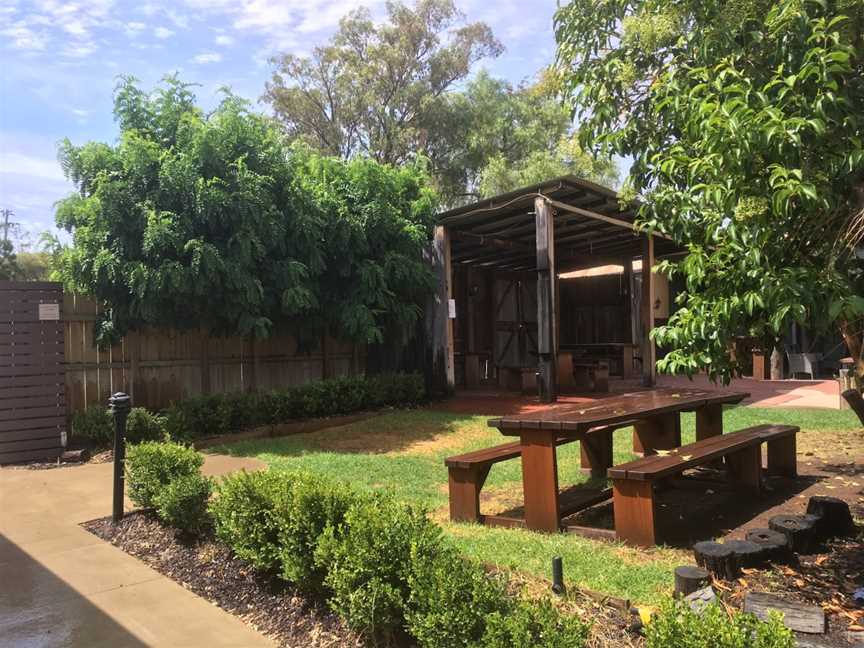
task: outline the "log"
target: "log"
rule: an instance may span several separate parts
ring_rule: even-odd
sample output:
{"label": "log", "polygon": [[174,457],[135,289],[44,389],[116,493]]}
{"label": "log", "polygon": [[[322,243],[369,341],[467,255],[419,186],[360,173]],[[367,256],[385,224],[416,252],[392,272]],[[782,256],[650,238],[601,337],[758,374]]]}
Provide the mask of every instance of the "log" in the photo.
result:
{"label": "log", "polygon": [[777,515],[769,519],[769,528],[785,535],[790,549],[793,553],[804,554],[812,552],[818,544],[815,529],[818,518],[811,515]]}
{"label": "log", "polygon": [[745,595],[744,606],[744,612],[751,613],[761,620],[766,622],[771,611],[776,611],[783,614],[783,623],[787,628],[799,632],[811,634],[823,634],[826,629],[825,612],[819,607],[806,605],[784,600],[771,594],[756,592],[749,592]]}
{"label": "log", "polygon": [[817,526],[817,535],[822,539],[851,535],[856,531],[855,524],[850,512],[849,505],[844,501],[838,498],[827,496],[812,496],[808,502],[807,513],[819,519]]}
{"label": "log", "polygon": [[763,547],[763,558],[766,562],[777,563],[787,563],[791,556],[787,539],[785,535],[776,531],[766,528],[757,528],[749,531],[745,534],[745,540]]}
{"label": "log", "polygon": [[861,394],[857,389],[848,389],[841,394],[858,417],[860,422],[864,425],[864,399]]}
{"label": "log", "polygon": [[77,449],[75,450],[67,450],[63,452],[60,458],[62,463],[76,463],[89,461],[90,453],[88,449]]}
{"label": "log", "polygon": [[679,566],[674,571],[674,575],[675,587],[674,592],[676,596],[686,596],[709,585],[711,580],[709,574],[705,569],[694,566]]}
{"label": "log", "polygon": [[717,578],[731,580],[737,578],[740,572],[735,553],[731,547],[711,541],[705,541],[694,544],[693,548],[694,556],[697,564],[705,569]]}
{"label": "log", "polygon": [[770,554],[770,547],[747,540],[731,540],[723,543],[735,553],[739,567],[746,568],[751,568],[762,567],[769,561],[767,555]]}

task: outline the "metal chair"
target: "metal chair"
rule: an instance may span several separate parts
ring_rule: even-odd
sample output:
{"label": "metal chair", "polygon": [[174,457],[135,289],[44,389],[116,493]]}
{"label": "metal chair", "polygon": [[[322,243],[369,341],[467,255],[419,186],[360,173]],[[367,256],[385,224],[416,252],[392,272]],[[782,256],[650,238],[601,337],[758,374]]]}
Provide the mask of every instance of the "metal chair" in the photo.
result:
{"label": "metal chair", "polygon": [[811,380],[815,378],[822,355],[817,353],[794,353],[787,351],[786,353],[789,365],[789,372],[793,379],[798,374],[808,374]]}

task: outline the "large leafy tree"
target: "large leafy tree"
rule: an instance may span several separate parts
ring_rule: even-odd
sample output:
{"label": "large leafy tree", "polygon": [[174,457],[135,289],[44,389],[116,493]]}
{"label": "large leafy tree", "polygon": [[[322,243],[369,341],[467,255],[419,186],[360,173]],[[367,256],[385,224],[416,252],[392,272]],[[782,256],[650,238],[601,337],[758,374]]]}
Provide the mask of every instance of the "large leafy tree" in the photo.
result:
{"label": "large leafy tree", "polygon": [[[102,340],[145,325],[204,329],[214,334],[265,337],[276,327],[290,330],[303,340],[315,339],[326,331],[361,342],[378,341],[383,330],[416,315],[392,308],[393,303],[413,304],[430,280],[417,272],[414,284],[380,271],[397,263],[383,246],[390,246],[403,267],[416,267],[434,209],[420,169],[395,170],[370,162],[346,169],[340,161],[327,162],[308,152],[293,152],[269,119],[251,112],[243,101],[230,94],[208,115],[198,109],[190,86],[170,77],[155,93],[144,93],[131,78],[120,82],[115,95],[115,116],[121,129],[118,144],[90,143],[77,147],[66,141],[59,150],[62,164],[79,191],[57,204],[57,224],[73,233],[73,244],[60,254],[59,273],[72,288],[90,294],[109,306],[96,332]],[[349,293],[332,294],[338,286],[330,278],[348,259],[364,269],[367,281]],[[333,233],[352,226],[361,233],[336,239]],[[361,244],[364,233],[382,242]],[[364,229],[378,212],[377,228]],[[328,173],[346,178],[338,187]],[[356,171],[362,167],[374,183]]]}
{"label": "large leafy tree", "polygon": [[617,166],[608,156],[596,156],[581,147],[568,107],[561,101],[555,77],[550,71],[544,71],[534,83],[523,83],[516,87],[481,70],[462,90],[448,93],[446,109],[439,112],[442,124],[434,130],[438,135],[430,140],[425,151],[431,161],[433,174],[444,198],[451,203],[490,196],[568,173],[609,185],[617,184]]}
{"label": "large leafy tree", "polygon": [[367,9],[359,9],[347,15],[328,44],[315,48],[309,58],[286,54],[274,60],[276,68],[264,96],[289,134],[303,140],[324,153],[347,158],[360,153],[382,163],[398,164],[410,159],[423,148],[447,92],[457,82],[466,77],[475,62],[486,56],[497,56],[502,48],[484,23],[462,24],[463,18],[452,0],[418,0],[412,8],[396,1],[387,2],[388,20],[381,24],[374,23]]}
{"label": "large leafy tree", "polygon": [[583,121],[583,143],[632,158],[631,189],[642,199],[641,224],[670,235],[685,245],[687,256],[663,270],[683,274],[687,287],[668,325],[655,331],[657,341],[673,349],[659,365],[663,370],[693,372],[704,367],[712,377],[726,380],[741,369],[729,351],[735,336],[754,336],[770,349],[791,319],[812,326],[839,326],[862,370],[862,268],[857,253],[864,202],[864,64],[862,60],[862,2],[852,0],[573,0],[555,16],[559,63],[566,86]]}

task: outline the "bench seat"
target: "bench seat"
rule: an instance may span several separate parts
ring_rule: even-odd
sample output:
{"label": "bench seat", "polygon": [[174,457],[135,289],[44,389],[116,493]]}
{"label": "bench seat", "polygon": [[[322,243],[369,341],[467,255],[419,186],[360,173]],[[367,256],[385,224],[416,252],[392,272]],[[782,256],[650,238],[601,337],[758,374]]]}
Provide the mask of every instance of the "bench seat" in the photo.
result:
{"label": "bench seat", "polygon": [[[521,443],[516,441],[446,458],[444,462],[448,469],[450,512],[451,521],[483,522],[479,507],[479,496],[489,472],[494,464],[521,457]],[[583,466],[592,466],[583,470],[589,471],[593,477],[604,477],[606,468],[612,463],[612,432],[616,429],[632,425],[633,421],[624,421],[617,424],[593,428],[587,436],[583,438],[567,435],[556,439],[556,447],[575,441],[582,441],[581,450]]]}
{"label": "bench seat", "polygon": [[656,481],[681,474],[688,469],[725,459],[728,477],[733,486],[752,492],[759,492],[761,483],[761,447],[764,442],[768,447],[768,474],[796,477],[796,435],[799,430],[798,426],[780,425],[760,425],[723,435],[714,436],[677,448],[662,455],[652,455],[610,468],[606,473],[613,481],[615,528],[619,538],[638,545],[651,546],[655,544],[654,505],[653,485]]}

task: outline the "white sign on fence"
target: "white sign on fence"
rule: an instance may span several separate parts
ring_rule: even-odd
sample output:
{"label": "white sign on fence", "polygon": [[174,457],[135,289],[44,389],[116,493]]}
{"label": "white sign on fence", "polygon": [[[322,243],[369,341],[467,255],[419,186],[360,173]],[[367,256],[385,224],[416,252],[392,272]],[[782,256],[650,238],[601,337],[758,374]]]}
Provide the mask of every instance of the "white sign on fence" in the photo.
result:
{"label": "white sign on fence", "polygon": [[55,321],[60,319],[60,312],[59,303],[40,303],[38,307],[38,312],[39,320],[51,320]]}

